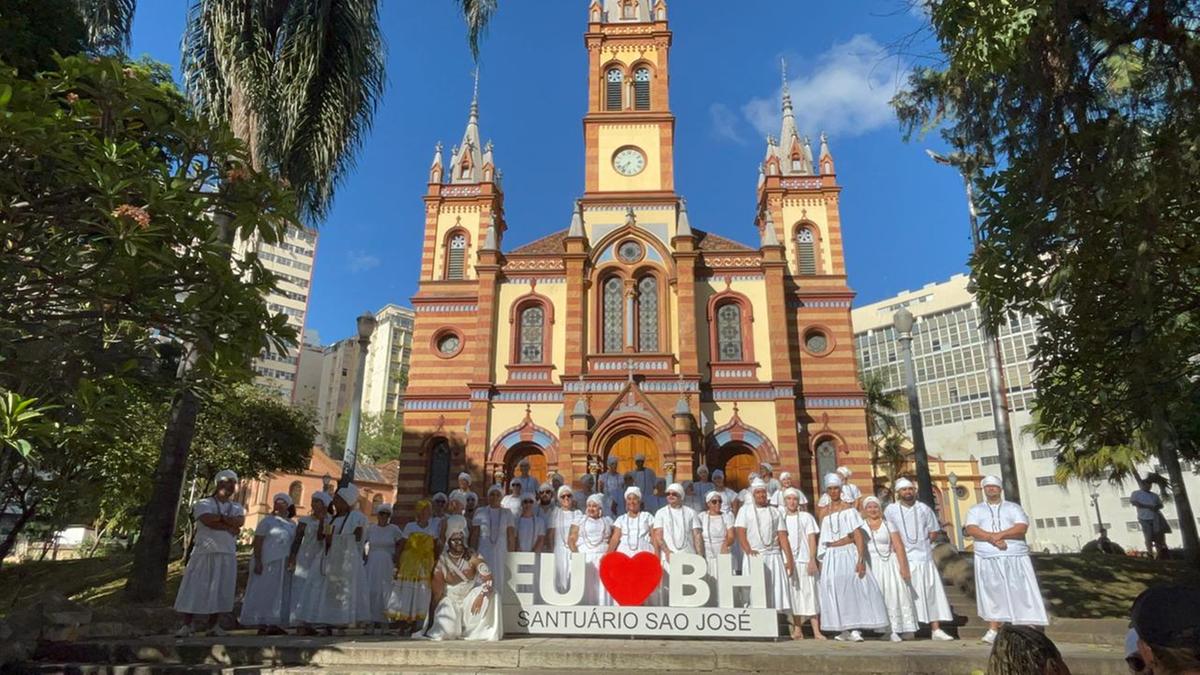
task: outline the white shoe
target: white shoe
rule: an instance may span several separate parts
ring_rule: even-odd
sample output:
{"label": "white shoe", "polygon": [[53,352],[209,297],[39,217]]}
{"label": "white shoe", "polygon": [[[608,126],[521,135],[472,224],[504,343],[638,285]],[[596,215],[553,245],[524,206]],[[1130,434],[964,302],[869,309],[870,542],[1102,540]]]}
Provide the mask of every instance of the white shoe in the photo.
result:
{"label": "white shoe", "polygon": [[931,633],[931,639],[939,641],[952,641],[956,639],[939,628]]}
{"label": "white shoe", "polygon": [[209,632],[210,635],[216,637],[223,637],[228,636],[228,632],[223,629],[220,625],[215,624]]}
{"label": "white shoe", "polygon": [[903,640],[901,636],[897,632],[892,632],[889,639],[892,642],[902,642]]}
{"label": "white shoe", "polygon": [[860,631],[856,630],[852,630],[850,633],[850,640],[854,642],[862,642],[864,639]]}
{"label": "white shoe", "polygon": [[833,639],[837,641],[850,641],[850,635],[849,631],[844,631],[836,635]]}
{"label": "white shoe", "polygon": [[193,627],[189,624],[185,624],[178,629],[175,633],[175,638],[185,638],[193,636],[194,632]]}
{"label": "white shoe", "polygon": [[993,644],[998,634],[996,630],[990,629],[982,636],[981,641],[988,644]]}

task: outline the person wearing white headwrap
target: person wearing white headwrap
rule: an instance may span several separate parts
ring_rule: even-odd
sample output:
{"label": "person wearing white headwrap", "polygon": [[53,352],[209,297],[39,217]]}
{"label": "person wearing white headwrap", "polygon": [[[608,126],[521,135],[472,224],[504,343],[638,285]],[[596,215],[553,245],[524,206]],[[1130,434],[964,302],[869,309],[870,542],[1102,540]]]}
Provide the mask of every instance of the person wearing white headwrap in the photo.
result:
{"label": "person wearing white headwrap", "polygon": [[293,501],[287,493],[277,493],[272,499],[272,512],[262,519],[256,527],[252,545],[253,549],[239,621],[243,627],[259,626],[259,634],[283,635],[287,632],[283,627],[289,623],[290,597],[290,579],[287,573],[287,559],[295,532],[296,525],[290,520],[295,511]]}
{"label": "person wearing white headwrap", "polygon": [[546,538],[555,557],[555,582],[557,590],[561,593],[565,593],[569,587],[571,547],[569,543],[572,527],[581,515],[574,507],[574,495],[570,486],[562,485],[557,489],[556,496],[558,504],[551,512],[546,522],[547,526]]}
{"label": "person wearing white headwrap", "polygon": [[748,489],[751,495],[750,500],[741,507],[734,521],[735,533],[744,553],[743,565],[762,565],[767,586],[767,605],[779,612],[790,615],[792,602],[790,578],[794,571],[794,558],[782,514],[769,504],[767,483],[760,478],[753,481]]}
{"label": "person wearing white headwrap", "polygon": [[738,494],[738,498],[743,506],[753,502],[753,495],[750,486],[757,480],[761,480],[760,474],[756,472],[751,472],[748,477],[747,483],[747,487],[741,490]]}
{"label": "person wearing white headwrap", "polygon": [[462,492],[464,507],[468,504],[468,496],[474,496],[476,501],[478,501],[478,496],[471,488],[472,482],[472,478],[470,474],[466,472],[462,472],[457,476],[458,490]]}
{"label": "person wearing white headwrap", "polygon": [[330,515],[328,510],[334,499],[327,492],[317,491],[310,497],[310,514],[299,519],[287,567],[292,570],[291,589],[292,604],[290,625],[298,627],[300,635],[315,635],[313,619],[324,596],[324,575],[322,569],[325,556],[325,534]]}
{"label": "person wearing white headwrap", "polygon": [[605,515],[616,517],[618,504],[623,503],[623,496],[625,488],[625,475],[618,471],[619,459],[615,454],[610,454],[606,461],[607,469],[604,473],[599,474],[597,492],[604,494],[607,499],[602,506],[605,510]]}
{"label": "person wearing white headwrap", "polygon": [[700,524],[703,550],[706,559],[710,584],[713,593],[717,593],[716,582],[719,576],[718,571],[717,556],[721,554],[731,554],[735,541],[733,515],[723,508],[724,495],[716,490],[710,490],[704,495],[706,510],[698,515],[697,519]]}
{"label": "person wearing white headwrap", "polygon": [[498,486],[492,486],[487,493],[488,505],[477,509],[474,520],[471,524],[469,542],[471,549],[478,552],[486,560],[499,589],[503,589],[507,579],[507,554],[516,549],[515,518],[510,510],[502,506],[502,489]]}
{"label": "person wearing white headwrap", "polygon": [[327,635],[329,627],[347,627],[366,619],[367,600],[363,548],[368,518],[357,508],[359,490],[352,483],[337,490],[333,502],[334,515],[329,524],[326,536],[328,540],[324,563],[325,582],[323,586],[323,597],[310,623],[325,625]]}
{"label": "person wearing white headwrap", "polygon": [[767,463],[762,463],[760,466],[760,476],[767,484],[769,496],[773,498],[783,487],[780,480],[775,478],[773,467]]}
{"label": "person wearing white headwrap", "polygon": [[[792,473],[784,471],[780,474],[778,481],[780,486],[779,490],[771,494],[769,502],[778,508],[783,508],[783,492],[788,489],[793,487]],[[802,500],[801,504],[805,506],[808,502],[806,497],[801,493]]]}
{"label": "person wearing white headwrap", "polygon": [[722,512],[733,514],[734,505],[738,500],[738,493],[725,485],[725,472],[719,469],[711,473],[714,485],[711,489],[716,491],[722,495]]}
{"label": "person wearing white headwrap", "polygon": [[660,508],[654,515],[653,520],[652,539],[662,561],[664,572],[662,579],[662,588],[669,588],[669,564],[672,553],[703,553],[703,545],[699,521],[695,510],[684,503],[684,490],[681,484],[673,483],[665,489],[666,505]]}
{"label": "person wearing white headwrap", "polygon": [[173,608],[182,615],[182,625],[176,635],[182,638],[194,634],[193,621],[196,616],[204,617],[214,635],[226,635],[218,623],[219,615],[231,612],[234,604],[237,573],[236,538],[245,522],[245,510],[232,498],[239,478],[233,471],[224,470],[216,474],[214,494],[196,502],[191,510],[196,521],[193,552],[186,568]]}
{"label": "person wearing white headwrap", "polygon": [[501,502],[501,506],[509,510],[512,514],[514,519],[520,515],[522,498],[525,494],[524,485],[519,479],[515,477],[509,481],[509,493],[502,498]]}
{"label": "person wearing white headwrap", "polygon": [[930,624],[931,636],[933,640],[953,640],[954,638],[941,629],[940,622],[953,620],[953,614],[946,595],[940,573],[933,559],[933,540],[943,532],[932,508],[916,499],[917,488],[908,478],[901,478],[895,482],[895,494],[899,499],[885,508],[884,515],[892,529],[898,532],[906,554],[911,575],[910,582],[915,594],[915,604],[918,622]]}
{"label": "person wearing white headwrap", "polygon": [[634,458],[635,469],[629,473],[633,476],[633,485],[639,488],[644,499],[652,495],[657,479],[655,472],[651,469],[645,466],[646,458],[644,454],[637,454]]}
{"label": "person wearing white headwrap", "polygon": [[388,611],[389,600],[394,584],[395,569],[402,552],[404,538],[400,526],[390,523],[393,509],[389,504],[381,503],[374,508],[378,522],[368,526],[366,532],[366,580],[368,600],[367,615],[359,620],[373,623],[368,629],[368,635],[377,632],[382,634],[389,620]]}
{"label": "person wearing white headwrap", "polygon": [[[609,552],[615,551],[631,556],[643,551],[653,553],[655,549],[652,539],[653,517],[642,508],[642,492],[635,486],[627,487],[624,494],[625,512],[614,521],[610,538]],[[660,593],[657,589],[646,601],[645,605],[657,605]]]}
{"label": "person wearing white headwrap", "polygon": [[803,639],[802,625],[805,620],[811,621],[813,634],[816,639],[825,639],[820,630],[818,592],[817,588],[818,566],[816,557],[817,541],[820,529],[814,517],[802,508],[808,501],[801,491],[793,487],[787,487],[776,495],[782,498],[783,505],[780,510],[782,514],[795,566],[794,573],[791,577],[791,608],[793,623],[791,635],[794,639]]}
{"label": "person wearing white headwrap", "polygon": [[572,552],[584,555],[585,563],[585,590],[583,604],[591,606],[613,606],[613,602],[599,577],[599,562],[609,551],[613,525],[612,519],[604,514],[605,496],[598,493],[587,497],[585,511],[571,526],[568,544]]}
{"label": "person wearing white headwrap", "polygon": [[[703,500],[708,493],[714,489],[714,485],[710,479],[711,475],[709,468],[702,463],[696,470],[696,479],[693,484],[693,489],[698,501]],[[698,511],[706,508],[702,503],[697,509]]]}
{"label": "person wearing white headwrap", "polygon": [[420,628],[428,614],[432,592],[431,579],[435,563],[438,539],[442,534],[442,523],[435,523],[432,517],[432,508],[429,499],[419,499],[412,508],[417,517],[406,524],[401,533],[402,542],[394,581],[387,603],[387,618],[399,624],[401,634],[408,634]]}
{"label": "person wearing white headwrap", "polygon": [[820,523],[821,528],[817,554],[821,567],[818,584],[821,624],[824,630],[840,632],[834,639],[855,642],[862,641],[861,629],[883,629],[890,625],[887,610],[880,588],[874,577],[868,573],[866,543],[862,528],[863,520],[852,504],[841,499],[842,479],[836,472],[825,475],[823,483],[831,503]]}
{"label": "person wearing white headwrap", "polygon": [[864,522],[862,529],[866,538],[871,571],[882,593],[889,618],[890,641],[901,642],[901,633],[914,633],[917,629],[917,617],[914,602],[915,594],[909,582],[911,576],[905,549],[899,533],[892,528],[884,517],[881,501],[876,496],[868,496],[863,501]]}
{"label": "person wearing white headwrap", "polygon": [[514,479],[520,481],[523,495],[531,495],[536,496],[539,485],[538,479],[530,474],[531,467],[531,463],[528,457],[524,457],[518,462],[517,469],[517,474]]}
{"label": "person wearing white headwrap", "polygon": [[415,637],[433,640],[453,640],[458,639],[496,641],[503,637],[503,625],[501,617],[502,588],[487,561],[467,546],[467,522],[461,515],[448,515],[446,528],[447,540],[446,548],[438,559],[432,573],[433,601],[436,605],[429,627]]}
{"label": "person wearing white headwrap", "polygon": [[448,504],[448,496],[442,492],[437,492],[429,498],[431,509],[431,521],[439,535],[443,529],[443,524],[446,514],[446,507]]}
{"label": "person wearing white headwrap", "polygon": [[526,494],[522,496],[520,513],[515,522],[514,527],[516,531],[516,552],[540,553],[545,540],[546,528],[545,523],[537,506],[534,494]]}
{"label": "person wearing white headwrap", "polygon": [[[842,481],[841,498],[844,502],[850,504],[856,509],[860,508],[861,491],[854,485],[848,481],[853,472],[847,467],[843,466],[836,469],[836,473]],[[823,518],[826,511],[830,503],[829,494],[822,494],[816,505],[816,514],[819,519]]]}
{"label": "person wearing white headwrap", "polygon": [[[557,488],[549,481],[545,481],[538,487],[536,509],[543,522],[548,530],[552,526],[551,519],[553,512],[556,508],[556,492]],[[548,548],[550,540],[547,536],[546,543]]]}
{"label": "person wearing white headwrap", "polygon": [[971,507],[965,519],[965,534],[973,538],[977,606],[981,618],[989,623],[989,629],[982,639],[988,643],[993,643],[1003,623],[1045,626],[1048,622],[1042,595],[1031,562],[1025,536],[1028,526],[1028,517],[1020,505],[1004,500],[1000,478],[986,475],[981,482],[986,500]]}

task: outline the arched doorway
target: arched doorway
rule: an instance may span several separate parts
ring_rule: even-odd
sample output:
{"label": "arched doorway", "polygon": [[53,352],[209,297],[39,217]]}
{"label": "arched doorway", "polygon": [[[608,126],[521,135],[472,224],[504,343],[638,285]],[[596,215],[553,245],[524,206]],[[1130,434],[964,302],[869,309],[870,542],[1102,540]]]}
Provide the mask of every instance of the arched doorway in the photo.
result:
{"label": "arched doorway", "polygon": [[548,473],[546,456],[540,447],[532,443],[519,443],[509,450],[505,457],[505,474],[510,479],[519,475],[518,465],[522,459],[528,459],[530,464],[530,476],[536,479],[539,485],[547,480]]}
{"label": "arched doorway", "polygon": [[429,466],[427,476],[426,495],[432,495],[439,492],[448,493],[450,489],[450,477],[451,449],[446,438],[438,437],[431,443],[429,451]]}
{"label": "arched doorway", "polygon": [[755,454],[748,446],[740,443],[730,443],[720,447],[718,467],[724,472],[726,486],[737,491],[749,487],[750,474],[757,472],[759,463]]}
{"label": "arched doorway", "polygon": [[645,467],[653,470],[656,476],[662,477],[660,452],[654,442],[650,437],[638,432],[629,432],[620,435],[612,441],[605,455],[606,463],[609,456],[616,456],[618,460],[618,471],[623,474],[636,469],[634,459],[639,454],[645,456]]}
{"label": "arched doorway", "polygon": [[824,476],[837,470],[837,450],[836,441],[831,437],[827,437],[820,438],[816,445],[816,457],[817,481],[823,492],[823,484]]}

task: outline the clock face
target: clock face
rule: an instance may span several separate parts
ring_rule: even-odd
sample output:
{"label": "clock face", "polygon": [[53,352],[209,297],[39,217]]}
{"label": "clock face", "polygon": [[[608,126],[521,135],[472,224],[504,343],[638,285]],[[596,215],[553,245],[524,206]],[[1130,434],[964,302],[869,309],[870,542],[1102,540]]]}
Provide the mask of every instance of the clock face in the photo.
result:
{"label": "clock face", "polygon": [[613,165],[617,172],[625,176],[634,176],[641,172],[646,166],[646,159],[641,150],[631,147],[620,149],[613,157]]}

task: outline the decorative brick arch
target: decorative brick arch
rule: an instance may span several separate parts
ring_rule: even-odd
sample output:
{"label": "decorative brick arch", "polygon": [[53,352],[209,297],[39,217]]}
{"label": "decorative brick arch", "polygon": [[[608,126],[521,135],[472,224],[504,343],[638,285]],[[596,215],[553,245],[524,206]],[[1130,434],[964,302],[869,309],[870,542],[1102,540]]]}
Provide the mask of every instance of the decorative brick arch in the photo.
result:
{"label": "decorative brick arch", "polygon": [[734,415],[731,421],[710,433],[707,439],[706,448],[706,464],[713,466],[720,465],[721,460],[720,453],[723,447],[732,443],[738,444],[751,449],[760,463],[768,463],[774,465],[779,465],[780,461],[778,452],[766,434],[754,427],[747,425],[741,420],[739,413],[735,405]]}
{"label": "decorative brick arch", "polygon": [[489,470],[495,467],[504,467],[510,450],[524,444],[531,444],[540,448],[546,459],[548,468],[553,471],[558,469],[559,441],[557,436],[548,430],[532,422],[528,406],[525,417],[522,423],[501,433],[493,444],[488,456],[487,461]]}
{"label": "decorative brick arch", "polygon": [[[729,289],[730,279],[726,277],[726,289],[710,297],[707,304],[706,316],[708,324],[709,346],[710,361],[714,364],[719,363],[741,363],[750,364],[755,362],[753,331],[754,316],[752,303],[746,295]],[[737,304],[740,310],[742,353],[742,361],[732,362],[721,362],[719,356],[719,340],[717,318],[717,310],[723,304]]]}
{"label": "decorative brick arch", "polygon": [[813,239],[814,275],[828,274],[823,256],[823,237],[821,229],[818,225],[806,218],[795,223],[791,229],[790,235],[792,248],[796,251],[795,274],[800,276],[799,263],[799,257],[798,236],[801,230],[808,230],[812,233]]}
{"label": "decorative brick arch", "polygon": [[520,364],[521,328],[520,322],[522,313],[525,309],[535,306],[540,306],[544,313],[544,321],[542,331],[542,360],[537,364],[527,365],[540,365],[553,364],[553,326],[555,322],[555,306],[550,298],[537,292],[535,285],[529,292],[515,299],[510,306],[509,318],[511,343],[509,351],[509,363],[513,365]]}

